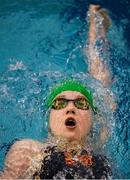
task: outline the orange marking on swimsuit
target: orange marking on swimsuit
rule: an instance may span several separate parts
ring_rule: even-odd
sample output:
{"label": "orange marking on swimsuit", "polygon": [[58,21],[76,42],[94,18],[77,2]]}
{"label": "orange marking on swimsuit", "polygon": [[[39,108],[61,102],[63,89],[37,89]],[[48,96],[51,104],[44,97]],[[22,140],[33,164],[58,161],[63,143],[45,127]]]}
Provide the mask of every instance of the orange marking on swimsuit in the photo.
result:
{"label": "orange marking on swimsuit", "polygon": [[[78,161],[84,165],[87,166],[92,166],[93,164],[92,156],[84,155],[80,155],[78,156],[77,157]],[[68,166],[72,166],[74,164],[75,160],[73,158],[71,153],[65,152],[65,159],[66,163]]]}

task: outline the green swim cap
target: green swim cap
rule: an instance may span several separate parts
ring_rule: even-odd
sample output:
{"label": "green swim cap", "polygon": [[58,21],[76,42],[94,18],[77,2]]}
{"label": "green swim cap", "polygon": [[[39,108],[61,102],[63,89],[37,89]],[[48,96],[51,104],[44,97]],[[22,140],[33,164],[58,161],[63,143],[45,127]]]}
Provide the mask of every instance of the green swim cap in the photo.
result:
{"label": "green swim cap", "polygon": [[82,83],[75,80],[67,80],[65,81],[64,81],[59,84],[53,88],[52,88],[51,92],[47,98],[46,103],[45,101],[45,105],[48,109],[51,106],[53,101],[57,95],[65,91],[75,91],[79,92],[85,96],[89,103],[89,104],[94,111],[95,111],[95,108],[93,102],[93,97],[91,91],[83,84]]}

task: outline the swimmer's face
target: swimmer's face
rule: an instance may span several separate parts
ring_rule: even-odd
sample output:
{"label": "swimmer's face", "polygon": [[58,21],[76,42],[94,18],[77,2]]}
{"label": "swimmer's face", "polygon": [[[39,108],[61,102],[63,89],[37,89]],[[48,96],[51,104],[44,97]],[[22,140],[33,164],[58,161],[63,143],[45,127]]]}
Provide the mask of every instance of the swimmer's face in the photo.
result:
{"label": "swimmer's face", "polygon": [[[72,91],[64,91],[55,98],[54,105],[51,110],[50,115],[50,128],[52,133],[56,136],[66,138],[71,141],[76,140],[80,140],[84,138],[90,131],[92,123],[92,120],[90,108],[88,103],[85,97],[80,92]],[[76,100],[74,105],[74,101],[73,100]],[[75,106],[78,105],[78,108]],[[68,101],[68,100],[72,100],[72,101]]]}

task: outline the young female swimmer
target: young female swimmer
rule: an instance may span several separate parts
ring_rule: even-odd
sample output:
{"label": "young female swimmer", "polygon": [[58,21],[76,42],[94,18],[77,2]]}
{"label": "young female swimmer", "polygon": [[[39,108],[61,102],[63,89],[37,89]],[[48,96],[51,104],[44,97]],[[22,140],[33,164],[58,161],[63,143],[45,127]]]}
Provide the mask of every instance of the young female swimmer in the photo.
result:
{"label": "young female swimmer", "polygon": [[[48,108],[50,108],[49,124],[52,136],[54,137],[53,143],[54,145],[43,144],[39,142],[30,139],[22,140],[17,142],[13,145],[8,153],[6,158],[4,171],[0,174],[0,179],[54,179],[52,178],[58,179],[62,178],[69,179],[106,179],[111,177],[111,170],[109,164],[107,160],[104,156],[95,154],[89,150],[85,148],[85,140],[87,136],[90,132],[92,125],[92,115],[95,110],[93,102],[93,97],[90,91],[87,87],[81,83],[75,80],[67,80],[57,85],[48,96],[46,104]],[[96,78],[102,82],[105,86],[109,85],[111,81],[109,72],[104,64],[100,60],[100,58],[94,45],[97,38],[105,38],[106,31],[108,27],[110,22],[106,13],[99,6],[95,5],[91,5],[89,11],[90,24],[89,35],[89,42],[90,46],[89,48],[90,68],[90,73]],[[94,16],[98,14],[102,19],[103,26],[96,30],[94,29],[98,28],[95,24]]]}

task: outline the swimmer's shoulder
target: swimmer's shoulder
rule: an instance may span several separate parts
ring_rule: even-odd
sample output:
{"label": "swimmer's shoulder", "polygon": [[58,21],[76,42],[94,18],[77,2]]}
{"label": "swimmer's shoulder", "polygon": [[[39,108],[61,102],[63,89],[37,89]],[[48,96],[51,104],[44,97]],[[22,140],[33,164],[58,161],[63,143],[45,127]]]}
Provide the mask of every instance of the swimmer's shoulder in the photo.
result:
{"label": "swimmer's shoulder", "polygon": [[19,140],[14,143],[11,148],[11,150],[22,149],[27,149],[32,151],[36,151],[41,149],[43,147],[43,143],[42,143],[39,141],[31,139],[21,139],[23,140]]}
{"label": "swimmer's shoulder", "polygon": [[43,143],[40,142],[35,140],[29,139],[25,139],[17,141],[11,146],[11,147],[6,157],[5,163],[5,167],[1,175],[0,176],[0,180],[1,178],[3,179],[14,178],[18,178],[22,177],[22,176],[30,166],[33,160],[34,159],[38,158],[41,152],[41,151],[44,147]]}
{"label": "swimmer's shoulder", "polygon": [[6,160],[11,158],[9,157],[12,157],[11,154],[15,154],[15,156],[20,155],[21,155],[22,158],[22,154],[25,158],[27,156],[31,156],[36,153],[40,153],[40,152],[44,145],[42,145],[44,144],[40,142],[32,139],[24,139],[22,140],[16,141],[11,147],[7,155]]}

